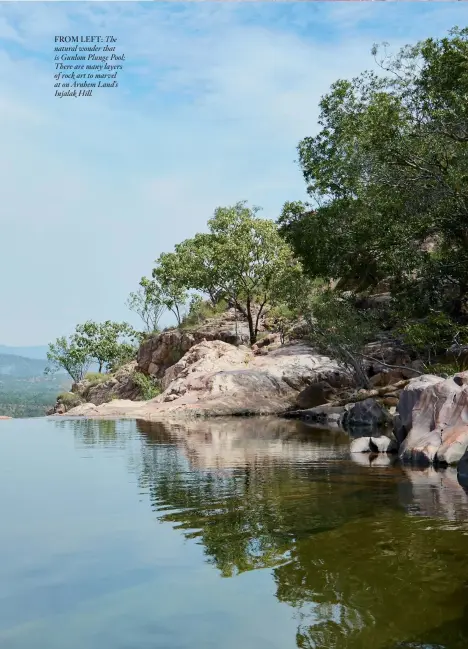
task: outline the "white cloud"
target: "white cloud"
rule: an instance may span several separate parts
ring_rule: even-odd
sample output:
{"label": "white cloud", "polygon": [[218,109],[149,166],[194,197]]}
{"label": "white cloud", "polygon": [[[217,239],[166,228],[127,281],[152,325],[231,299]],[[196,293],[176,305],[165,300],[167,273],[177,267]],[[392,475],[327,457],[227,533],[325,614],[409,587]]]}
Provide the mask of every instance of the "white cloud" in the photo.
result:
{"label": "white cloud", "polygon": [[[127,318],[124,301],[141,276],[150,272],[153,260],[180,240],[204,228],[215,207],[244,199],[264,207],[264,215],[276,218],[285,200],[303,197],[304,185],[295,161],[298,139],[315,132],[319,98],[336,78],[353,76],[373,63],[369,53],[372,40],[360,38],[355,28],[337,44],[342,27],[372,17],[372,9],[330,8],[328,30],[335,30],[335,37],[326,42],[319,30],[309,35],[294,31],[309,10],[306,6],[289,10],[284,20],[270,7],[251,5],[250,21],[242,21],[242,6],[206,3],[193,7],[175,4],[173,11],[153,3],[27,3],[0,5],[0,34],[5,34],[12,46],[0,52],[0,176],[2,251],[0,263],[2,303],[10,305],[0,320],[0,342],[12,344],[41,343],[70,330],[82,319]],[[119,88],[88,99],[58,99],[53,96],[52,51],[54,34],[90,33],[116,34],[128,60]],[[311,7],[309,22],[325,20]]]}

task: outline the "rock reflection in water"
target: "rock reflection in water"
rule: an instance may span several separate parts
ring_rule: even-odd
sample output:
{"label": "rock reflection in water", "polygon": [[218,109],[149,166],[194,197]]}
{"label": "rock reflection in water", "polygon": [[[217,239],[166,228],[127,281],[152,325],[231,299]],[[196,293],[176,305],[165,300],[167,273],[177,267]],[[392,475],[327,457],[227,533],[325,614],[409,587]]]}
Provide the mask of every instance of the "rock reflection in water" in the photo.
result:
{"label": "rock reflection in water", "polygon": [[[468,519],[467,497],[452,471],[402,469],[389,458],[363,458],[358,462],[349,459],[348,438],[340,433],[306,429],[295,422],[272,420],[217,420],[174,425],[136,422],[142,440],[138,456],[132,455],[130,469],[138,475],[141,491],[147,493],[160,521],[171,525],[202,546],[207,561],[226,578],[261,567],[271,570],[277,599],[293,607],[297,621],[296,647],[303,649],[395,649],[402,647],[460,649],[468,646],[467,608],[468,560],[464,521]],[[447,527],[447,519],[458,524]]]}

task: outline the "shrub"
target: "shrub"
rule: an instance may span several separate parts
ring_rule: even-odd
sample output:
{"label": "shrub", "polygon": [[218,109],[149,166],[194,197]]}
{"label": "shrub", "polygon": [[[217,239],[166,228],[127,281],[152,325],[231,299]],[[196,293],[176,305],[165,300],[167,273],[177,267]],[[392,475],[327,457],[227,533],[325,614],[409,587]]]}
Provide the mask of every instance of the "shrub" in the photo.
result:
{"label": "shrub", "polygon": [[468,370],[468,362],[459,361],[455,361],[450,363],[437,363],[430,365],[426,366],[427,373],[433,374],[444,378],[448,378],[460,372]]}
{"label": "shrub", "polygon": [[196,326],[206,320],[226,311],[228,306],[227,302],[223,299],[219,300],[214,306],[209,300],[205,300],[199,295],[193,296],[189,306],[189,311],[182,319],[181,324],[181,328],[187,328]]}
{"label": "shrub", "polygon": [[78,395],[74,393],[69,392],[59,394],[57,398],[57,402],[61,403],[65,406],[67,410],[71,409],[83,403],[83,399]]}
{"label": "shrub", "polygon": [[109,380],[110,376],[108,373],[90,372],[88,372],[85,376],[85,380],[89,382],[94,385],[99,385],[97,384],[103,383]]}
{"label": "shrub", "polygon": [[419,356],[423,362],[429,365],[433,362],[438,355],[447,351],[452,346],[459,346],[468,343],[468,326],[464,325],[460,325],[443,312],[438,312],[434,311],[422,320],[411,322],[408,321],[399,327],[398,333],[400,333],[405,343],[409,345]]}
{"label": "shrub", "polygon": [[135,384],[139,387],[142,399],[146,401],[154,398],[161,393],[161,388],[157,380],[140,372],[135,371],[132,378]]}
{"label": "shrub", "polygon": [[297,319],[297,313],[286,305],[282,304],[274,307],[269,311],[268,315],[272,322],[271,329],[275,332],[280,334],[281,344],[284,344],[286,338],[292,326]]}

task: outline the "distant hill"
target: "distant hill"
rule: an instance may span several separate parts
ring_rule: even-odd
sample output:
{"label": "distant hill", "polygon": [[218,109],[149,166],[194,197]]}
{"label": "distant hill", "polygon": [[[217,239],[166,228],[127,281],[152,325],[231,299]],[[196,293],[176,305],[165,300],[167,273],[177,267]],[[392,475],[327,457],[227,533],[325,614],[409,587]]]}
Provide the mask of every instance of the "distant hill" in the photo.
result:
{"label": "distant hill", "polygon": [[33,377],[43,376],[45,367],[47,366],[47,361],[34,358],[27,358],[22,356],[2,353],[0,351],[0,381],[2,377],[28,378]]}
{"label": "distant hill", "polygon": [[[70,390],[71,385],[71,378],[64,372],[58,373],[52,376],[44,376],[44,370],[47,364],[47,360],[0,352],[0,415],[4,415],[16,417],[32,417],[45,415],[47,409],[54,404],[57,395],[61,392]],[[22,349],[34,349],[38,350],[41,348],[18,348]]]}
{"label": "distant hill", "polygon": [[41,359],[45,361],[47,359],[48,345],[36,346],[32,346],[16,347],[8,346],[0,344],[0,354],[5,354],[25,357],[29,359]]}

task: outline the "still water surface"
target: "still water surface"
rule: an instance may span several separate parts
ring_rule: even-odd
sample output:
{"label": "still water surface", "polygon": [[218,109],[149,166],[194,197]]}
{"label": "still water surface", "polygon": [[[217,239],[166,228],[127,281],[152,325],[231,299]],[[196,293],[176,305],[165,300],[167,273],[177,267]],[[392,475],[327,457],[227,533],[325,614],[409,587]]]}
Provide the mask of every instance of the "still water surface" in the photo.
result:
{"label": "still water surface", "polygon": [[245,420],[200,422],[188,428],[140,422],[36,419],[3,421],[0,425],[0,643],[2,649],[462,649],[468,648],[468,497],[453,471],[413,471],[360,457],[360,464],[350,460],[347,438],[339,433],[308,429],[291,421]]}

